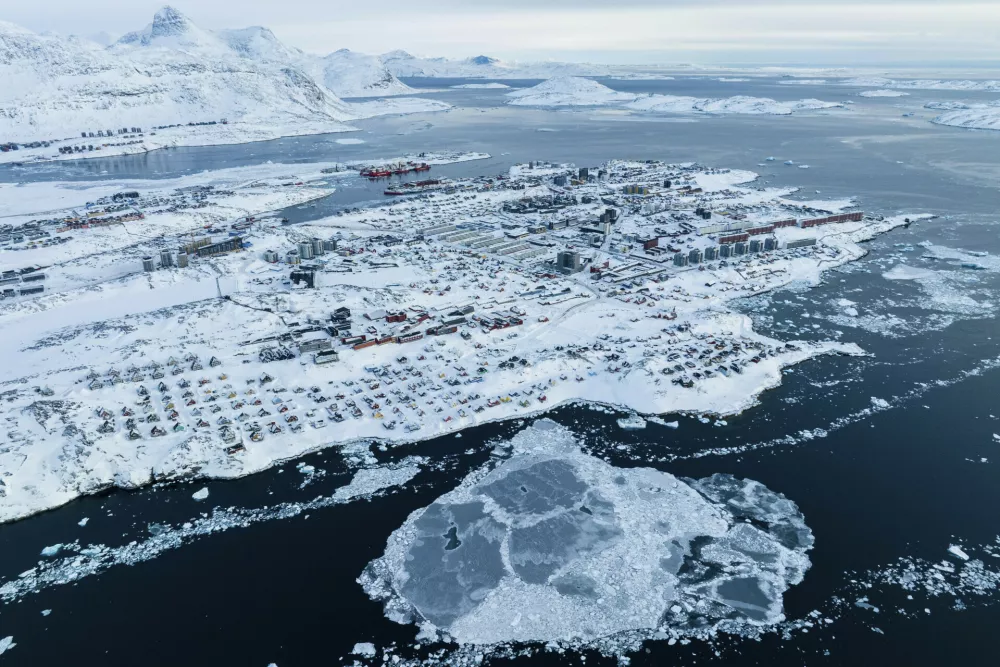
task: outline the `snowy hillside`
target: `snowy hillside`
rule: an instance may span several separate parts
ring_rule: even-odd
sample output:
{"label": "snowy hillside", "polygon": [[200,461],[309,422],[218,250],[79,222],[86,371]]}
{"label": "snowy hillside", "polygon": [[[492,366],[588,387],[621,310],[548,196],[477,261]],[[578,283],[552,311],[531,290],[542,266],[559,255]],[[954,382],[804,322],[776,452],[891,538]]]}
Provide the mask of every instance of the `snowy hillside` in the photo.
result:
{"label": "snowy hillside", "polygon": [[632,102],[638,97],[634,94],[618,92],[592,80],[578,77],[556,77],[530,88],[510,92],[506,94],[511,105],[548,107],[559,106],[598,106]]}
{"label": "snowy hillside", "polygon": [[310,71],[323,84],[340,97],[358,97],[409,94],[416,91],[401,82],[378,57],[342,49],[316,60]]}
{"label": "snowy hillside", "polygon": [[672,113],[751,114],[786,115],[803,111],[836,108],[843,105],[814,99],[807,99],[788,102],[779,102],[772,99],[743,96],[724,98],[698,98],[694,97],[652,94],[633,94],[616,91],[593,80],[577,77],[558,77],[543,82],[533,87],[506,93],[510,105],[539,107],[610,106],[634,112],[655,114]]}
{"label": "snowy hillside", "polygon": [[642,96],[633,102],[626,105],[629,110],[648,113],[691,113],[769,115],[790,115],[796,112],[843,107],[843,105],[814,99],[807,99],[788,102],[779,102],[769,98],[761,98],[746,96],[735,96],[727,98],[698,98],[682,96],[656,95]]}
{"label": "snowy hillside", "polygon": [[218,36],[228,43],[229,48],[246,58],[298,67],[339,97],[369,97],[408,94],[416,92],[398,80],[378,57],[342,49],[323,57],[305,53],[298,49],[289,47],[279,41],[269,29],[260,26],[241,29],[219,31]]}
{"label": "snowy hillside", "polygon": [[984,91],[991,92],[1000,92],[1000,81],[994,80],[952,80],[918,79],[895,80],[882,77],[857,77],[837,82],[844,85],[872,87],[894,89],[933,90]]}
{"label": "snowy hillside", "polygon": [[[115,131],[115,141],[96,143],[102,155],[143,151],[162,146],[251,141],[287,135],[350,130],[347,121],[372,115],[443,110],[449,106],[435,101],[414,99],[381,105],[354,106],[340,100],[330,87],[355,95],[395,94],[409,91],[371,57],[349,58],[337,53],[325,60],[284,45],[266,27],[214,32],[203,30],[175,9],[164,7],[144,29],[127,34],[106,49],[85,40],[37,34],[11,24],[0,23],[0,78],[5,82],[0,93],[0,142],[50,141],[81,136],[81,132]],[[145,132],[129,134],[128,140],[118,141],[117,129],[139,127]],[[5,160],[37,157],[23,152],[3,154]],[[55,157],[56,150],[46,150],[43,157]],[[181,125],[167,130],[153,128]]]}
{"label": "snowy hillside", "polygon": [[926,104],[926,108],[946,111],[931,121],[937,124],[974,129],[1000,130],[1000,102],[980,103],[943,102]]}
{"label": "snowy hillside", "polygon": [[396,77],[471,78],[506,79],[545,79],[561,76],[601,76],[610,74],[611,68],[602,65],[548,62],[540,63],[508,63],[484,55],[458,60],[443,58],[420,58],[400,49],[382,55],[381,60]]}

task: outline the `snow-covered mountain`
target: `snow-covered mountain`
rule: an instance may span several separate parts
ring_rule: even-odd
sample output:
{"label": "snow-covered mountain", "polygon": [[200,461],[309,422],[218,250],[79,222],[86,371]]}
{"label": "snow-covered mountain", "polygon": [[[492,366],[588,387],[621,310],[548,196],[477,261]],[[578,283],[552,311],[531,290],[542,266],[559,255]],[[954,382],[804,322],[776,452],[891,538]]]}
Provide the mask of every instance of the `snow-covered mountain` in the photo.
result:
{"label": "snow-covered mountain", "polygon": [[414,89],[402,83],[387,67],[379,57],[341,49],[322,58],[316,59],[309,69],[317,79],[340,97],[355,97],[396,95],[414,93]]}
{"label": "snow-covered mountain", "polygon": [[382,55],[381,60],[396,77],[474,78],[503,79],[546,79],[559,76],[604,76],[611,73],[611,68],[601,65],[551,62],[533,63],[522,63],[506,62],[484,55],[458,60],[443,58],[420,58],[400,49]]}
{"label": "snow-covered mountain", "polygon": [[301,61],[307,56],[299,49],[285,45],[273,33],[269,28],[255,26],[246,28],[221,30],[216,33],[228,46],[235,53],[249,59],[264,62],[291,64]]}
{"label": "snow-covered mountain", "polygon": [[634,94],[619,92],[590,79],[578,77],[555,77],[530,88],[512,91],[506,94],[510,105],[547,107],[568,106],[600,106],[633,102],[638,96]]}
{"label": "snow-covered mountain", "polygon": [[199,141],[174,136],[166,144],[227,143],[295,134],[347,130],[346,121],[379,114],[446,109],[448,105],[420,99],[360,105],[347,104],[336,95],[388,95],[409,92],[375,57],[339,52],[322,59],[285,45],[268,29],[259,27],[214,32],[201,29],[179,11],[164,6],[144,29],[126,34],[107,49],[86,40],[37,34],[9,23],[0,23],[0,136],[0,142],[42,140],[78,136],[81,132],[136,127],[147,129],[167,125],[203,123],[228,119],[225,127],[187,131],[204,135]]}
{"label": "snow-covered mountain", "polygon": [[135,46],[183,49],[222,49],[225,45],[214,35],[197,27],[191,20],[174,8],[165,6],[154,15],[153,22],[140,31],[127,33],[118,40],[116,46]]}

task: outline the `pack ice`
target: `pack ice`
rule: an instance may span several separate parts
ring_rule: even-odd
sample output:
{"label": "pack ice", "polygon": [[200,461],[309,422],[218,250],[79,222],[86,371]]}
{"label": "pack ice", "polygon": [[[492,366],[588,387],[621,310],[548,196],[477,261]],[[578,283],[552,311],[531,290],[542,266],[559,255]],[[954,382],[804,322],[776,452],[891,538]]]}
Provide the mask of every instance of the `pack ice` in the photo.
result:
{"label": "pack ice", "polygon": [[388,618],[403,623],[430,624],[462,643],[493,644],[504,642],[561,641],[584,643],[624,632],[735,630],[737,626],[772,624],[783,620],[782,595],[789,586],[799,583],[811,563],[806,555],[814,539],[795,503],[756,482],[719,474],[700,480],[682,479],[651,468],[621,469],[580,451],[571,432],[549,420],[541,420],[512,439],[513,456],[493,469],[474,472],[456,489],[414,513],[390,536],[384,556],[370,563],[359,580],[371,598],[384,601]]}

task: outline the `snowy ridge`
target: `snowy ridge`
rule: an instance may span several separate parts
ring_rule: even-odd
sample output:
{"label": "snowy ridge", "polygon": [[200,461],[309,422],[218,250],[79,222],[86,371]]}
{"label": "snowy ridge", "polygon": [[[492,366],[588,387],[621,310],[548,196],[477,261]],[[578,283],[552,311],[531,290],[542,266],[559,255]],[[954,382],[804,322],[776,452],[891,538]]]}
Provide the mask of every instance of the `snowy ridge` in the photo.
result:
{"label": "snowy ridge", "polygon": [[531,88],[513,91],[506,94],[510,105],[544,107],[580,107],[610,106],[640,113],[689,113],[789,115],[796,112],[822,109],[839,108],[844,105],[813,99],[807,99],[790,102],[778,102],[772,99],[741,96],[726,98],[706,98],[653,94],[634,94],[615,91],[593,80],[579,77],[557,77],[546,81]]}
{"label": "snowy ridge", "polygon": [[985,103],[939,102],[926,104],[925,108],[945,111],[946,112],[934,118],[932,122],[937,124],[972,129],[1000,130],[1000,101]]}
{"label": "snowy ridge", "polygon": [[[424,100],[410,100],[405,104],[358,107],[343,102],[337,95],[388,95],[412,92],[390,74],[377,58],[341,52],[320,59],[284,45],[268,29],[259,27],[213,32],[200,29],[178,11],[167,6],[156,13],[153,22],[140,31],[129,33],[106,49],[80,39],[36,34],[10,24],[0,24],[0,75],[6,83],[0,95],[0,141],[24,142],[79,137],[81,132],[139,127],[146,132],[128,146],[105,145],[101,155],[135,152],[163,146],[249,141],[291,134],[347,131],[346,121],[386,113],[444,110],[445,104]],[[151,128],[179,124],[187,127],[153,139]],[[3,154],[6,161],[40,156],[13,152]],[[229,127],[192,126],[188,123],[216,123],[226,118]],[[47,150],[43,157],[54,157],[55,150]]]}
{"label": "snowy ridge", "polygon": [[638,97],[634,94],[618,92],[591,79],[572,77],[558,77],[547,80],[531,88],[513,91],[506,94],[510,105],[549,107],[568,106],[599,106],[632,102]]}
{"label": "snowy ridge", "polygon": [[844,85],[897,89],[934,90],[974,91],[1000,92],[1000,80],[950,80],[928,79],[897,80],[880,77],[856,77],[842,80],[837,83]]}
{"label": "snowy ridge", "polygon": [[458,60],[449,59],[440,57],[428,58],[417,57],[403,50],[397,50],[382,54],[381,59],[393,74],[398,77],[517,79],[546,79],[558,76],[603,76],[611,73],[612,68],[603,65],[553,62],[531,63],[504,62],[488,56],[479,56]]}
{"label": "snowy ridge", "polygon": [[391,95],[410,94],[416,91],[398,80],[379,57],[342,49],[318,60],[310,66],[310,71],[315,73],[316,78],[341,97],[387,96]]}

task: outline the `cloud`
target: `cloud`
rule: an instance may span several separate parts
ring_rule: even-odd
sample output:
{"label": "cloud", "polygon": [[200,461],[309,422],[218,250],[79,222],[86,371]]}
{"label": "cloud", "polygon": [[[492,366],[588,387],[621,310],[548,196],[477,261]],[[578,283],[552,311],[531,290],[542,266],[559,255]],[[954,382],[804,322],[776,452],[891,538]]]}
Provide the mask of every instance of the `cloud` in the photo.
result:
{"label": "cloud", "polygon": [[[344,47],[374,53],[400,48],[428,55],[465,56],[483,53],[509,58],[559,58],[589,54],[619,61],[659,54],[660,58],[694,57],[705,62],[727,58],[758,59],[819,56],[853,62],[860,58],[902,59],[937,52],[943,58],[977,58],[1000,53],[1000,3],[922,0],[841,0],[628,0],[615,4],[594,0],[505,0],[501,3],[449,0],[415,3],[410,0],[384,0],[378,3],[331,3],[326,0],[243,0],[234,14],[231,2],[220,0],[177,0],[176,6],[206,28],[241,27],[248,24],[266,25],[288,44],[321,54]],[[3,17],[34,29],[91,34],[106,31],[119,34],[145,26],[161,2],[102,0],[78,3],[67,0],[48,0],[44,7],[21,2]]]}

